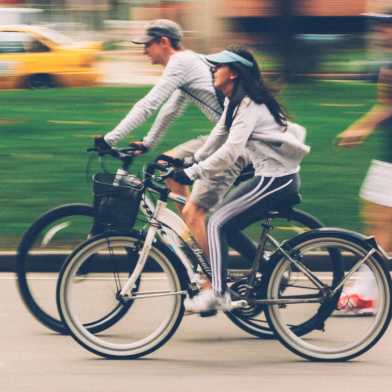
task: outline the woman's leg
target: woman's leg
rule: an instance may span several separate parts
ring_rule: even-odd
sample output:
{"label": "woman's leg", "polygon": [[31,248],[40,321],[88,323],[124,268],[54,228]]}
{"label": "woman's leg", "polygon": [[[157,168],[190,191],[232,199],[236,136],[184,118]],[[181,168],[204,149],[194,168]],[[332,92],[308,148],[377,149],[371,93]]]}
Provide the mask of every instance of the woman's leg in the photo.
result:
{"label": "woman's leg", "polygon": [[225,199],[208,221],[207,230],[210,261],[213,273],[212,282],[214,290],[217,295],[223,295],[226,288],[226,279],[227,241],[227,233],[234,235],[243,228],[254,222],[263,218],[266,212],[275,208],[281,204],[283,200],[293,193],[298,191],[297,186],[297,179],[296,175],[275,178],[267,177],[256,177],[242,185]]}

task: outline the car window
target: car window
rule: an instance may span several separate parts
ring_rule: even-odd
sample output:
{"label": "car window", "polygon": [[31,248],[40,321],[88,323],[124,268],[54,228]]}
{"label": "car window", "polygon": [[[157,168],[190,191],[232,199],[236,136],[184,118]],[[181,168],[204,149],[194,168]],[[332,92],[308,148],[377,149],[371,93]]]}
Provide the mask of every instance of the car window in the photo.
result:
{"label": "car window", "polygon": [[0,32],[0,53],[17,53],[46,52],[50,51],[50,48],[40,41],[35,38],[31,35],[27,33],[23,32]]}
{"label": "car window", "polygon": [[27,52],[46,52],[50,51],[50,48],[46,46],[46,45],[39,41],[34,39],[27,44],[26,49]]}
{"label": "car window", "polygon": [[76,42],[75,41],[69,37],[57,31],[46,28],[42,26],[41,26],[39,31],[40,31],[42,35],[56,43],[57,45],[61,45],[66,46],[72,45]]}
{"label": "car window", "polygon": [[0,53],[20,53],[25,52],[25,44],[27,37],[26,33],[14,32],[0,32]]}

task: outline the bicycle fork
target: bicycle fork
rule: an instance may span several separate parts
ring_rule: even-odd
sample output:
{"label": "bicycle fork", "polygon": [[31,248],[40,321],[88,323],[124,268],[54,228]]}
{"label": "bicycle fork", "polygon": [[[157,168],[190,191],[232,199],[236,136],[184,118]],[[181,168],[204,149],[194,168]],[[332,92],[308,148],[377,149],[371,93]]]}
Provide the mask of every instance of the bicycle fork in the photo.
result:
{"label": "bicycle fork", "polygon": [[135,286],[136,282],[144,268],[153,244],[156,234],[160,227],[159,223],[157,223],[157,218],[161,210],[166,207],[166,203],[158,200],[154,214],[152,218],[152,222],[147,232],[147,234],[137,262],[134,270],[131,275],[128,279],[123,287],[120,292],[120,297],[128,297],[130,292]]}
{"label": "bicycle fork", "polygon": [[167,203],[164,201],[158,200],[152,217],[150,221],[150,225],[146,235],[146,237],[138,259],[133,272],[125,283],[118,295],[119,298],[125,300],[129,300],[147,298],[177,295],[185,295],[186,291],[183,290],[174,292],[166,291],[155,293],[140,293],[132,296],[132,289],[136,287],[136,283],[140,276],[144,268],[153,245],[157,232],[161,229],[160,220],[160,216],[166,208]]}

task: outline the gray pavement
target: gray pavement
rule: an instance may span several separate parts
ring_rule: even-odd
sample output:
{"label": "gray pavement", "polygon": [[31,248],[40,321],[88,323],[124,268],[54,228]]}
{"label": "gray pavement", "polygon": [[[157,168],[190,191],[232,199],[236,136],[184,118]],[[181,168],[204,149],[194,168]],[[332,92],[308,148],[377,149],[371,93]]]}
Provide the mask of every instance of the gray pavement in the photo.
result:
{"label": "gray pavement", "polygon": [[62,392],[97,391],[201,391],[205,390],[240,391],[348,391],[352,392],[371,391],[390,391],[392,387],[392,330],[388,331],[375,348],[355,361],[339,364],[310,363],[302,360],[292,354],[275,341],[264,341],[250,337],[233,325],[222,315],[204,320],[196,316],[185,317],[177,333],[164,347],[144,359],[133,361],[113,361],[101,359],[79,347],[70,337],[57,335],[47,330],[32,318],[19,299],[13,274],[3,272],[0,276],[0,317],[1,323],[0,346],[0,392],[18,391],[39,392],[51,391]]}

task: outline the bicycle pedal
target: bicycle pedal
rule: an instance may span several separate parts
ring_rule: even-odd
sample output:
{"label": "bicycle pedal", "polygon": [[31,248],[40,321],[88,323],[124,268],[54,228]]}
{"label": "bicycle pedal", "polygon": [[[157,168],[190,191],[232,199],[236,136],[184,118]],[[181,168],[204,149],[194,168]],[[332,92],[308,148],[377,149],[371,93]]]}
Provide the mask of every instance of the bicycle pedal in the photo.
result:
{"label": "bicycle pedal", "polygon": [[232,301],[231,304],[231,308],[234,309],[244,308],[244,307],[248,306],[248,302],[245,300],[240,300],[236,301]]}
{"label": "bicycle pedal", "polygon": [[198,286],[195,282],[192,282],[188,284],[187,291],[189,298],[192,298],[198,294],[199,294],[200,290]]}

